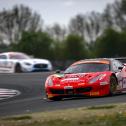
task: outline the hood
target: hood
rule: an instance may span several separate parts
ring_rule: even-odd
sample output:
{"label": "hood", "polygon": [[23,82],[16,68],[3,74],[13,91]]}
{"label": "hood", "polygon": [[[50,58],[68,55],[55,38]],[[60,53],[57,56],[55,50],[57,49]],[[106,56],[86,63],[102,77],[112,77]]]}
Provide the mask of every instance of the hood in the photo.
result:
{"label": "hood", "polygon": [[63,85],[70,84],[68,85],[73,85],[74,83],[74,85],[79,83],[83,83],[82,84],[87,82],[91,79],[101,74],[106,73],[104,72],[94,72],[96,73],[92,72],[94,73],[84,73],[70,74],[57,74],[53,75],[53,78],[54,84],[58,84],[56,83]]}
{"label": "hood", "polygon": [[32,64],[36,64],[40,63],[47,64],[49,63],[49,61],[45,59],[23,59],[25,60],[21,60],[20,62],[24,62]]}

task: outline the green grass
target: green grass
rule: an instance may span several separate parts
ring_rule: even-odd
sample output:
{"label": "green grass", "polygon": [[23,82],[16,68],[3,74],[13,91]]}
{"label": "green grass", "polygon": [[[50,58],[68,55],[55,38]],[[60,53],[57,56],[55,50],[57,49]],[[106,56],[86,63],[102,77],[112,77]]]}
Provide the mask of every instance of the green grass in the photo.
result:
{"label": "green grass", "polygon": [[10,117],[2,119],[4,120],[16,120],[14,121],[19,120],[28,120],[33,118],[30,116],[20,116],[18,117]]}
{"label": "green grass", "polygon": [[112,105],[94,106],[85,108],[85,107],[73,109],[62,110],[49,112],[35,113],[27,115],[14,116],[10,117],[1,118],[0,121],[0,126],[126,126],[126,104],[115,104],[117,105]]}
{"label": "green grass", "polygon": [[93,106],[86,108],[89,109],[111,109],[116,107],[116,105],[108,105],[106,106]]}

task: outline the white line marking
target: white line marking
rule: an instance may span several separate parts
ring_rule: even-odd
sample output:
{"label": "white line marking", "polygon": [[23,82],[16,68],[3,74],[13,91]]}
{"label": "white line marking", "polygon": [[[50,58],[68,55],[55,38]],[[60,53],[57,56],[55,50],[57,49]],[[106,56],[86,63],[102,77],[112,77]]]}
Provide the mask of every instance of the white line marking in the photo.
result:
{"label": "white line marking", "polygon": [[0,88],[0,100],[7,99],[13,97],[14,97],[21,94],[21,92],[17,90],[9,89]]}

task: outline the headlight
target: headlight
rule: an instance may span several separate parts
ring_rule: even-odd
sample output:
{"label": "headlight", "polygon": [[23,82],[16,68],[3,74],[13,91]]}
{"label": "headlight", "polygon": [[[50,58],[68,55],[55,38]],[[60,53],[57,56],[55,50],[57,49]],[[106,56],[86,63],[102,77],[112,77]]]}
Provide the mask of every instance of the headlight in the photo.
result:
{"label": "headlight", "polygon": [[25,62],[23,63],[28,66],[33,65],[31,63]]}
{"label": "headlight", "polygon": [[105,74],[101,74],[91,79],[89,82],[91,84],[99,80],[101,80],[107,75]]}
{"label": "headlight", "polygon": [[51,78],[49,78],[48,83],[47,81],[48,86],[53,86],[53,82]]}

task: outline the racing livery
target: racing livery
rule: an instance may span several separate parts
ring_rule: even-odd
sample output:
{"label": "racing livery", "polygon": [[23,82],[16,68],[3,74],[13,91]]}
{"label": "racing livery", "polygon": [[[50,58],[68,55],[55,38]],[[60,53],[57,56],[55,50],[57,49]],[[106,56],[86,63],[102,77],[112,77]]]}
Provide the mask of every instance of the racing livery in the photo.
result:
{"label": "racing livery", "polygon": [[6,52],[4,53],[0,53],[0,72],[12,73],[17,72],[15,73],[26,72],[42,71],[50,71],[52,70],[52,66],[50,61],[46,59],[36,59],[32,58],[25,54],[20,52]]}
{"label": "racing livery", "polygon": [[84,96],[90,96],[95,97],[100,96],[113,95],[117,93],[121,93],[126,91],[126,66],[119,61],[114,59],[104,58],[100,59],[89,59],[78,61],[74,63],[69,67],[62,73],[57,73],[49,76],[46,81],[45,84],[45,89],[47,98],[51,100],[60,100],[63,98],[69,97]]}

